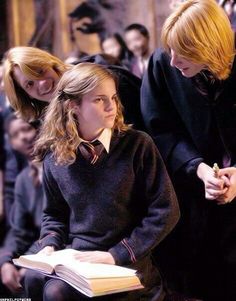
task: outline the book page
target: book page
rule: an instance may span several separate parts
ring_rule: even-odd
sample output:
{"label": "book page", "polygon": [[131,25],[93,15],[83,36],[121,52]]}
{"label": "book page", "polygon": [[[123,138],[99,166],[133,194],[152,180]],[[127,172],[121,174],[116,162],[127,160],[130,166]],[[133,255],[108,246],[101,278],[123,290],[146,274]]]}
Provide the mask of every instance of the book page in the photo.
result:
{"label": "book page", "polygon": [[73,272],[82,276],[89,279],[96,278],[110,278],[127,277],[136,275],[136,271],[132,269],[127,268],[115,265],[105,264],[96,263],[80,262],[77,260],[69,261],[65,260],[63,264],[68,269],[72,270]]}
{"label": "book page", "polygon": [[[75,259],[74,260],[74,256],[78,251],[71,249],[64,249],[62,250],[56,251],[52,253],[50,254],[52,255],[42,255],[38,253],[39,254],[32,255],[36,257],[32,260],[42,259],[40,260],[48,263],[54,267],[58,264],[63,264],[67,262],[71,262],[74,263]],[[32,256],[30,255],[25,255],[28,256]]]}
{"label": "book page", "polygon": [[65,249],[63,250],[56,251],[48,255],[39,253],[31,255],[25,255],[21,256],[17,259],[12,260],[15,264],[30,268],[43,270],[45,272],[51,273],[54,268],[56,273],[55,267],[59,265],[64,266],[68,269],[72,270],[73,272],[82,276],[89,279],[96,278],[126,277],[133,276],[137,273],[135,270],[115,265],[96,263],[81,262],[75,259],[74,255],[80,251],[69,249]]}
{"label": "book page", "polygon": [[74,256],[74,255],[78,251],[71,249],[63,249],[65,250],[56,251],[48,255],[43,254],[39,253],[30,255],[25,255],[21,256],[18,258],[13,259],[13,263],[16,265],[28,268],[35,269],[51,274],[53,272],[54,268],[57,264],[62,264],[65,262],[70,262],[75,261]]}

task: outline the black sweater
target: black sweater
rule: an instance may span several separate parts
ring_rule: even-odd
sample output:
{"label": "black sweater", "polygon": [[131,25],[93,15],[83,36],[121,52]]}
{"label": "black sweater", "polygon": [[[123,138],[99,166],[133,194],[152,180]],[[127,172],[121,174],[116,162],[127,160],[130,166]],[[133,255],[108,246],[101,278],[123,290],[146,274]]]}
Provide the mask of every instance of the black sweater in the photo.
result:
{"label": "black sweater", "polygon": [[44,162],[44,185],[47,201],[42,226],[39,244],[41,249],[50,244],[59,249],[67,245],[79,250],[96,250],[109,251],[114,257],[116,264],[128,265],[146,256],[174,227],[179,217],[179,210],[175,194],[162,160],[152,140],[147,134],[133,130],[129,130],[123,134],[114,133],[111,142],[109,155],[104,153],[93,166],[78,153],[77,160],[72,165],[66,166],[56,165],[52,154],[47,155]]}

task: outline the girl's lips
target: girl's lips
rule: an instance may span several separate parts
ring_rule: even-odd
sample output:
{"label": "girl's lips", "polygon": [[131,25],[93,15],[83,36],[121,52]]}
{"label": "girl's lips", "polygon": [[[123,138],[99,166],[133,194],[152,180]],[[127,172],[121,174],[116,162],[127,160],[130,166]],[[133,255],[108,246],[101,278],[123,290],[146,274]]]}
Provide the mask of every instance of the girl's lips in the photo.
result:
{"label": "girl's lips", "polygon": [[105,117],[110,119],[111,118],[115,118],[116,115],[114,114],[112,114]]}

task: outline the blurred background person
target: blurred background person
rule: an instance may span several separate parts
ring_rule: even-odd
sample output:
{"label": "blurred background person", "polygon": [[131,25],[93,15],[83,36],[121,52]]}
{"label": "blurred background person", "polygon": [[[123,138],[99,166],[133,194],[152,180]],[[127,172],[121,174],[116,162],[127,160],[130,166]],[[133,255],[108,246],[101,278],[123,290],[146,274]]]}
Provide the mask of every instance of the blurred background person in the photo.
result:
{"label": "blurred background person", "polygon": [[112,56],[116,58],[120,61],[121,65],[131,71],[131,67],[132,61],[134,57],[133,53],[128,49],[126,44],[124,40],[120,34],[116,32],[112,34],[107,34],[101,41],[101,47],[104,53]]}
{"label": "blurred background person", "polygon": [[220,4],[223,8],[228,16],[230,20],[231,24],[233,30],[236,31],[236,1],[234,0],[224,0],[219,2]]}
{"label": "blurred background person", "polygon": [[25,253],[39,236],[43,206],[43,191],[41,183],[41,166],[32,163],[32,154],[34,142],[37,132],[33,127],[13,113],[11,113],[6,120],[6,131],[9,138],[10,145],[22,155],[28,164],[17,177],[14,189],[14,201],[9,211],[10,211],[9,220],[10,227],[6,237],[0,250],[0,272],[2,284],[0,287],[0,293],[1,297],[6,296],[20,296],[22,292],[20,280],[24,273],[22,269],[20,270],[12,264],[12,258],[16,257]]}
{"label": "blurred background person", "polygon": [[5,97],[3,89],[3,80],[2,82],[3,68],[1,64],[0,67],[0,223],[3,216],[3,179],[5,163],[5,159],[4,140],[4,125],[3,127],[4,119],[4,113],[3,113],[5,109]]}
{"label": "blurred background person", "polygon": [[1,244],[5,236],[8,229],[8,215],[9,211],[8,205],[12,204],[13,200],[13,191],[15,175],[19,171],[11,169],[13,166],[17,167],[17,159],[19,159],[16,153],[12,149],[9,143],[8,138],[5,132],[4,122],[9,115],[12,111],[4,91],[3,74],[3,66],[1,63],[0,68],[0,244]]}
{"label": "blurred background person", "polygon": [[146,71],[148,63],[150,56],[149,42],[150,38],[149,33],[147,29],[144,25],[136,23],[132,23],[134,24],[131,24],[125,28],[125,40],[128,48],[134,55],[134,59],[132,60],[131,67],[131,71],[137,76],[141,78],[143,77],[145,71]]}
{"label": "blurred background person", "polygon": [[169,1],[169,6],[171,10],[173,10],[177,8],[181,3],[182,2],[185,0],[169,0],[168,3]]}
{"label": "blurred background person", "polygon": [[79,62],[81,58],[88,56],[88,54],[84,52],[82,52],[78,49],[77,48],[76,50],[69,52],[64,60],[65,65],[66,64],[70,64],[75,65]]}

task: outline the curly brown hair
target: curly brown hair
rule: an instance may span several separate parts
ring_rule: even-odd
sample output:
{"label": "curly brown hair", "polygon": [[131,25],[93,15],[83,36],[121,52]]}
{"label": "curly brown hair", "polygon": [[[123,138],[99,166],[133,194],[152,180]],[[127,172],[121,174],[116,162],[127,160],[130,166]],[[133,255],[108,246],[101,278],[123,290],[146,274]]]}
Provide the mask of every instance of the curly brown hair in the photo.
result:
{"label": "curly brown hair", "polygon": [[[104,66],[92,63],[80,63],[69,70],[65,72],[58,84],[55,98],[50,103],[41,129],[40,134],[35,146],[36,159],[39,161],[43,160],[44,156],[48,151],[52,151],[57,164],[71,164],[75,161],[77,154],[77,150],[80,139],[78,131],[78,121],[70,104],[72,100],[79,106],[84,95],[94,89],[103,81],[107,79],[114,79],[117,88],[117,80],[114,74],[105,67]],[[125,124],[122,112],[122,105],[118,97],[115,98],[117,106],[117,113],[113,128],[112,130],[117,130],[119,133],[125,131],[130,127]]]}

